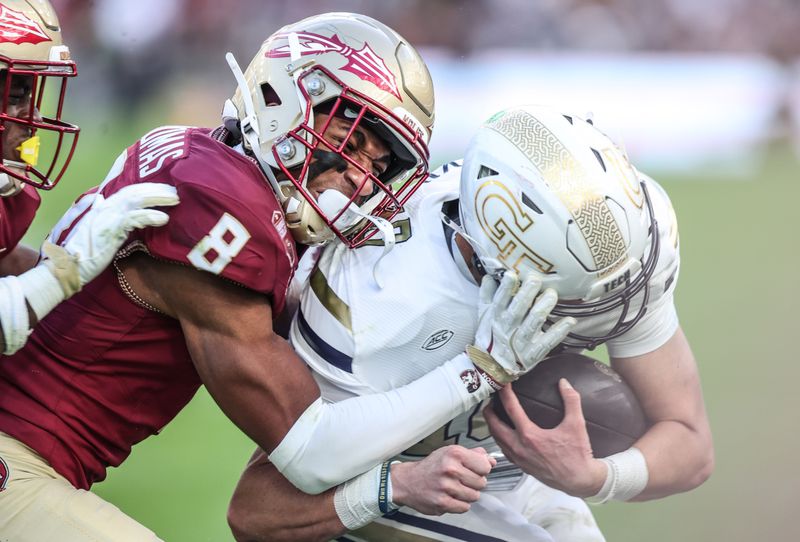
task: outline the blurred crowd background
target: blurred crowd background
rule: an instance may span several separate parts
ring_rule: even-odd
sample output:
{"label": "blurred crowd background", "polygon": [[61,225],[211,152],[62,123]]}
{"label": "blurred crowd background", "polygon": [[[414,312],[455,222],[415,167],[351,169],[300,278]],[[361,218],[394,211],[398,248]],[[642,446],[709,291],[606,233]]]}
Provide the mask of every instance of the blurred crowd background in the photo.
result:
{"label": "blurred crowd background", "polygon": [[[437,83],[438,124],[432,148],[450,156],[463,146],[461,135],[469,132],[481,119],[453,121],[467,111],[486,116],[509,101],[496,79],[516,85],[515,101],[563,96],[565,88],[575,93],[595,93],[587,109],[602,111],[611,95],[619,102],[608,114],[619,121],[626,111],[632,119],[619,129],[635,150],[640,139],[637,126],[666,103],[690,104],[683,121],[697,123],[698,142],[685,143],[684,157],[718,135],[701,133],[716,124],[722,143],[739,146],[790,137],[800,140],[800,4],[795,0],[648,0],[463,0],[343,1],[212,0],[53,0],[81,73],[69,100],[81,109],[91,108],[106,120],[113,111],[130,120],[157,109],[161,122],[213,124],[218,121],[221,97],[229,95],[233,82],[222,55],[231,50],[244,66],[263,39],[280,26],[313,14],[332,10],[362,12],[385,22],[422,50]],[[446,107],[466,96],[484,107]],[[669,139],[642,143],[644,159],[649,160],[648,148],[672,143]],[[682,111],[665,110],[661,119],[671,125]],[[659,91],[678,95],[659,95],[654,105],[645,102],[650,93]],[[642,132],[664,133],[661,123],[656,121]],[[695,109],[680,93],[696,93]],[[641,59],[638,65],[614,62],[618,58]],[[630,110],[633,102],[646,104],[646,110]],[[714,63],[710,72],[702,62]],[[649,89],[642,93],[637,81]],[[500,74],[484,75],[493,68]],[[478,74],[493,81],[475,79]]]}
{"label": "blurred crowd background", "polygon": [[[264,39],[283,25],[326,11],[353,11],[371,15],[397,30],[418,48],[431,69],[436,89],[436,124],[431,145],[433,165],[459,157],[473,128],[498,109],[522,103],[546,103],[595,116],[595,123],[626,147],[634,164],[660,181],[670,193],[681,227],[682,270],[675,302],[699,363],[717,451],[717,469],[710,481],[695,491],[646,504],[610,504],[594,510],[610,542],[800,540],[796,509],[800,498],[795,451],[800,447],[800,400],[796,391],[800,368],[796,360],[796,308],[800,302],[800,254],[793,224],[800,186],[800,0],[199,0],[51,0],[60,15],[66,40],[80,69],[71,85],[65,117],[82,127],[78,150],[65,179],[44,201],[28,239],[35,247],[77,194],[101,181],[117,155],[149,129],[162,124],[217,125],[223,102],[235,87],[223,55],[230,50],[244,67]],[[235,482],[254,446],[222,414],[203,389],[179,417],[156,437],[136,446],[129,460],[93,489],[171,542],[231,541],[224,514]]]}

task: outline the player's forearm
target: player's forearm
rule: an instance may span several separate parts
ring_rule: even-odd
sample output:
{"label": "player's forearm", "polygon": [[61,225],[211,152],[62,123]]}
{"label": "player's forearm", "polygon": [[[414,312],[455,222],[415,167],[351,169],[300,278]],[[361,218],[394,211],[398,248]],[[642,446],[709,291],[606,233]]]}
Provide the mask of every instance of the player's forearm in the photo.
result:
{"label": "player's forearm", "polygon": [[318,495],[309,495],[301,492],[290,483],[266,459],[266,455],[259,450],[243,474],[236,488],[228,510],[228,522],[236,540],[242,542],[284,541],[288,542],[319,541],[330,540],[345,533],[345,529],[338,517],[333,502],[334,489]]}
{"label": "player's forearm", "polygon": [[707,480],[714,468],[714,450],[710,431],[707,424],[702,423],[696,428],[683,423],[672,421],[657,422],[635,445],[643,452],[647,463],[649,476],[646,488],[632,500],[639,501],[651,500],[694,489]]}
{"label": "player's forearm", "polygon": [[[317,493],[350,479],[414,444],[489,395],[489,386],[481,382],[467,356],[463,354],[408,385],[387,392],[348,399],[334,404],[326,404],[320,401],[311,406],[295,424],[277,448],[272,451],[270,458],[284,475],[303,491]],[[464,379],[464,372],[472,372],[468,383]]]}
{"label": "player's forearm", "polygon": [[0,260],[0,276],[19,275],[32,268],[37,262],[39,258],[39,253],[31,248],[23,245],[18,245],[10,253]]}

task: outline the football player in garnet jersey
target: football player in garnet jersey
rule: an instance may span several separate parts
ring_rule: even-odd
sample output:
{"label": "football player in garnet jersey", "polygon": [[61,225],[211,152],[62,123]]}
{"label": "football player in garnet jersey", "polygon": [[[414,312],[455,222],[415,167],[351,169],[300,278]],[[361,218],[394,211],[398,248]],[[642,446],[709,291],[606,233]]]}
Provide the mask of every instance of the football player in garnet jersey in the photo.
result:
{"label": "football player in garnet jersey", "polygon": [[[92,208],[72,242],[66,247],[47,246],[45,250],[46,259],[37,266],[39,252],[18,243],[29,227],[40,204],[38,189],[49,190],[58,183],[71,159],[77,140],[79,128],[60,119],[68,80],[78,73],[66,46],[62,44],[59,24],[55,12],[46,0],[3,0],[0,4],[0,177],[0,278],[0,337],[0,353],[7,355],[16,352],[25,344],[31,327],[57,304],[71,295],[108,265],[130,228],[163,224],[167,217],[160,211],[142,209],[143,206],[175,204],[177,200],[172,187],[148,185],[124,192]],[[50,134],[48,159],[39,159],[39,133]],[[45,96],[45,88],[56,91],[53,96]]]}
{"label": "football player in garnet jersey", "polygon": [[[417,464],[382,472],[376,465],[488,396],[499,384],[492,376],[508,371],[510,379],[529,369],[566,335],[572,319],[536,335],[535,345],[515,357],[507,340],[535,300],[531,284],[518,290],[511,274],[489,307],[497,317],[496,334],[477,335],[472,358],[464,352],[404,388],[330,405],[324,402],[309,370],[287,342],[273,331],[272,321],[283,309],[300,247],[333,241],[348,248],[382,240],[391,249],[395,234],[390,221],[427,176],[427,143],[433,123],[433,90],[429,73],[419,54],[400,36],[376,20],[354,14],[332,13],[304,19],[269,36],[244,73],[230,54],[227,58],[239,87],[223,109],[224,125],[216,130],[169,125],[152,130],[120,155],[97,190],[80,199],[51,233],[52,242],[68,245],[75,236],[74,219],[102,196],[110,199],[127,188],[154,181],[174,185],[182,203],[171,209],[167,226],[134,231],[111,265],[84,289],[56,308],[34,331],[26,347],[9,359],[0,375],[0,458],[7,467],[0,494],[0,533],[14,541],[154,540],[157,536],[86,490],[125,460],[134,444],[161,430],[204,384],[224,412],[266,452],[285,476],[303,491],[317,493],[358,476],[340,495],[342,522],[351,527],[365,524],[386,511],[390,503],[463,512],[494,463],[485,451],[453,447]],[[430,482],[411,491],[390,491],[395,478],[414,476]],[[548,313],[553,294],[537,302],[531,316]],[[376,277],[393,272],[379,267]]]}
{"label": "football player in garnet jersey", "polygon": [[[577,393],[563,380],[560,389],[568,411],[560,426],[546,431],[528,420],[508,385],[500,393],[515,422],[516,432],[478,405],[444,425],[394,459],[433,457],[453,444],[503,453],[476,502],[464,514],[441,514],[442,510],[402,508],[349,535],[339,512],[338,489],[310,497],[287,483],[264,453],[257,452],[246,469],[231,502],[229,521],[237,540],[351,540],[356,541],[417,540],[536,542],[596,542],[605,540],[582,497],[598,501],[654,499],[697,487],[713,469],[713,447],[695,360],[678,322],[673,296],[680,264],[677,223],[669,198],[656,182],[634,169],[623,152],[589,122],[542,107],[530,106],[506,110],[484,123],[470,143],[464,161],[447,164],[417,191],[394,221],[398,233],[396,248],[383,258],[380,244],[348,251],[336,246],[326,247],[311,272],[290,331],[291,343],[312,369],[325,399],[337,402],[355,396],[381,393],[419,378],[467,347],[486,323],[480,315],[496,277],[513,272],[537,280],[542,288],[557,288],[560,298],[552,314],[576,319],[562,347],[577,351],[606,343],[613,365],[637,393],[651,426],[634,447],[601,460],[593,457]],[[382,289],[365,279],[380,258],[384,276]],[[522,325],[511,343],[520,352],[531,344]]]}

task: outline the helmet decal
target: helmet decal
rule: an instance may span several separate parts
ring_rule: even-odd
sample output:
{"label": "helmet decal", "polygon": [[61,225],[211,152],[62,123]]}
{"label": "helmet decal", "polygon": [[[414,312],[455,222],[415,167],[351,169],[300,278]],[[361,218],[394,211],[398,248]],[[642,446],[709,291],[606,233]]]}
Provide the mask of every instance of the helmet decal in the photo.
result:
{"label": "helmet decal", "polygon": [[525,111],[515,110],[506,115],[493,117],[487,124],[519,148],[540,172],[545,181],[569,211],[586,242],[598,271],[611,272],[616,264],[622,263],[627,252],[626,244],[619,226],[608,204],[593,179],[559,140],[541,121]]}
{"label": "helmet decal", "polygon": [[[553,271],[553,264],[542,257],[525,242],[523,235],[528,229],[534,226],[534,220],[508,188],[498,180],[489,180],[478,188],[475,195],[475,211],[477,220],[487,237],[498,249],[498,259],[508,268],[520,273],[526,264],[536,267],[539,271],[546,274]],[[491,223],[489,217],[493,217],[495,223]]]}
{"label": "helmet decal", "polygon": [[[318,55],[331,52],[338,53],[345,57],[348,62],[341,69],[349,72],[402,100],[396,81],[394,76],[381,57],[374,52],[366,41],[360,50],[356,50],[352,47],[345,45],[336,34],[329,38],[321,35],[308,32],[297,32],[301,50],[300,56]],[[288,43],[269,50],[264,54],[269,58],[283,58],[291,56]],[[274,36],[273,40],[288,39],[288,33],[279,33]]]}
{"label": "helmet decal", "polygon": [[22,13],[9,8],[5,4],[0,4],[0,42],[8,42],[16,44],[20,44],[27,43],[36,44],[51,40],[38,23]]}

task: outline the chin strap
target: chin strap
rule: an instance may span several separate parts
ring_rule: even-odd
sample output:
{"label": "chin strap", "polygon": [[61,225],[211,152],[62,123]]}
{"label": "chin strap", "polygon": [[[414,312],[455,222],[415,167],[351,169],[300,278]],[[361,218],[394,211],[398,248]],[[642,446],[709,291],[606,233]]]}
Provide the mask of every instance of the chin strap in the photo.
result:
{"label": "chin strap", "polygon": [[382,290],[383,284],[379,278],[377,270],[380,262],[394,247],[396,243],[394,227],[388,220],[365,213],[356,205],[350,202],[346,196],[337,190],[329,189],[322,192],[318,198],[318,205],[326,217],[333,217],[343,213],[332,225],[340,231],[344,231],[357,223],[360,219],[365,219],[372,223],[382,233],[384,248],[382,253],[373,266],[373,278],[377,286]]}
{"label": "chin strap", "polygon": [[496,259],[488,257],[485,251],[478,241],[469,235],[464,228],[445,213],[440,211],[440,218],[445,226],[461,236],[466,240],[474,251],[472,262],[475,266],[481,275],[489,274],[499,281],[506,269],[504,265]]}

